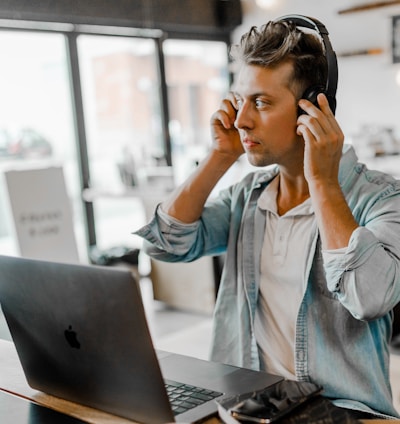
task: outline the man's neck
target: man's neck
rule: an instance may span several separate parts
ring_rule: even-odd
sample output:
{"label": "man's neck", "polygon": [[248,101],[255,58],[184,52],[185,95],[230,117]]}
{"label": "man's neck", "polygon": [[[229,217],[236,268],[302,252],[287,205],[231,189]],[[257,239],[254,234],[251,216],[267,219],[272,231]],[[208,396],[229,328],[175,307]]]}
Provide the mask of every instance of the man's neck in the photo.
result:
{"label": "man's neck", "polygon": [[281,172],[279,176],[279,183],[277,199],[277,209],[280,216],[284,215],[287,212],[302,203],[310,197],[308,186],[303,174],[300,174],[293,177]]}

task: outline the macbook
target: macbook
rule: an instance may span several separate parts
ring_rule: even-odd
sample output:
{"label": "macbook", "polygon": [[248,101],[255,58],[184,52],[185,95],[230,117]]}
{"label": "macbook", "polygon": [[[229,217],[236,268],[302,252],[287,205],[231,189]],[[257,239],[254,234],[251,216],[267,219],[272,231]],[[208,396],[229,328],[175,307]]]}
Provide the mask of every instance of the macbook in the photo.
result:
{"label": "macbook", "polygon": [[97,266],[59,263],[13,257],[0,256],[0,302],[28,382],[31,387],[49,394],[143,423],[198,422],[217,413],[217,399],[268,387],[283,379],[277,376],[163,351],[155,351],[149,331],[139,285],[129,270]]}

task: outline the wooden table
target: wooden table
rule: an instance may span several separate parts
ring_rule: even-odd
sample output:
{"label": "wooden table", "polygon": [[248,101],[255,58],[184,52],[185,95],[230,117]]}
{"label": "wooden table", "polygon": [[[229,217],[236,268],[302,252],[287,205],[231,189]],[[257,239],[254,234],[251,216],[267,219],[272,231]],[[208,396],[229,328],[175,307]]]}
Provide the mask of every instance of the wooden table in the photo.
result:
{"label": "wooden table", "polygon": [[[68,401],[43,393],[31,388],[27,382],[15,348],[13,343],[0,339],[0,390],[8,392],[24,398],[63,413],[80,419],[88,423],[95,424],[133,424],[130,420],[110,414],[105,412]],[[364,420],[364,424],[387,424],[388,420]],[[212,418],[206,421],[206,424],[219,424],[222,422],[217,418]],[[400,423],[400,420],[388,421],[394,423]]]}

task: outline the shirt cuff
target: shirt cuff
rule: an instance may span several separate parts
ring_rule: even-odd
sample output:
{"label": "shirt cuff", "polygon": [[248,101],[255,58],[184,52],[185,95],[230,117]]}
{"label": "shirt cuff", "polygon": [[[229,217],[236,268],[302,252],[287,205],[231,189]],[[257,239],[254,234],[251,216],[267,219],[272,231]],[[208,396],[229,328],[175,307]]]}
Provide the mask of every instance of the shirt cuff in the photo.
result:
{"label": "shirt cuff", "polygon": [[347,246],[342,248],[336,249],[322,250],[323,261],[326,263],[332,260],[339,259],[344,256],[346,252],[348,247]]}
{"label": "shirt cuff", "polygon": [[175,224],[182,226],[186,226],[184,225],[190,226],[193,224],[189,223],[185,223],[169,215],[164,211],[163,210],[161,205],[159,205],[156,211],[156,213],[161,220],[168,225]]}

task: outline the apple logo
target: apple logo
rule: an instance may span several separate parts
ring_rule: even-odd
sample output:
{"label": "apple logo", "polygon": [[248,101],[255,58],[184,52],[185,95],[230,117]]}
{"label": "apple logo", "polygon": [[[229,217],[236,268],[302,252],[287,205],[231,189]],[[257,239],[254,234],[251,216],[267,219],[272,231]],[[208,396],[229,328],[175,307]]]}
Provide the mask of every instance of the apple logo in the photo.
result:
{"label": "apple logo", "polygon": [[71,325],[69,325],[68,329],[65,330],[64,333],[66,339],[69,345],[73,348],[80,349],[80,343],[77,338],[77,333],[73,330]]}

